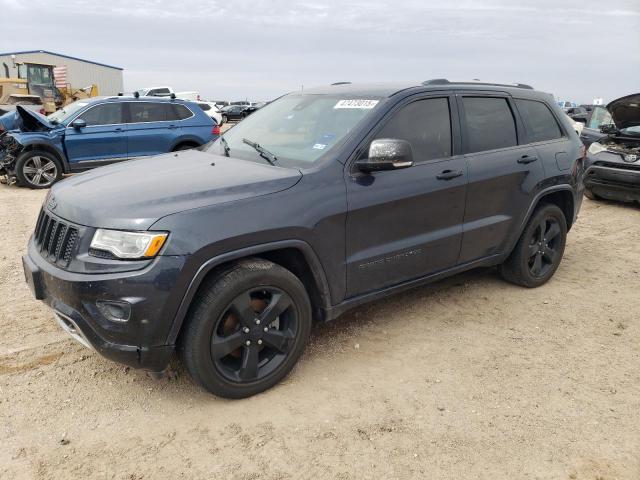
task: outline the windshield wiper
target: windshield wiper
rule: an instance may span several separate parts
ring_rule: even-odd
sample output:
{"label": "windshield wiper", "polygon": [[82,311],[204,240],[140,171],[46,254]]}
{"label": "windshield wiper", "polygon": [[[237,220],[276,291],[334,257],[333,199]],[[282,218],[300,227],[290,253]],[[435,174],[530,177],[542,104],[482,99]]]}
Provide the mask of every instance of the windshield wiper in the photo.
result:
{"label": "windshield wiper", "polygon": [[275,165],[275,162],[279,159],[271,152],[257,143],[247,139],[243,137],[242,142],[254,148],[259,154],[263,158],[268,161],[271,165]]}
{"label": "windshield wiper", "polygon": [[230,148],[225,138],[222,135],[219,137],[221,142],[223,145],[224,152],[225,156],[229,157]]}

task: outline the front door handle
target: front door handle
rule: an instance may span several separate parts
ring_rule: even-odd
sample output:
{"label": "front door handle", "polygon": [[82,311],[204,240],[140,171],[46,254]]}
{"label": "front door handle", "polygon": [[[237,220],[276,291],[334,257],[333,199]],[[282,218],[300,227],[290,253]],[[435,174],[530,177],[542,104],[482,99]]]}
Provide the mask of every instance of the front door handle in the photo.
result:
{"label": "front door handle", "polygon": [[518,158],[518,163],[522,164],[526,164],[531,163],[537,161],[537,156],[535,156],[523,155],[519,160]]}
{"label": "front door handle", "polygon": [[441,174],[437,175],[436,179],[445,180],[449,180],[463,175],[465,173],[461,170],[444,170]]}

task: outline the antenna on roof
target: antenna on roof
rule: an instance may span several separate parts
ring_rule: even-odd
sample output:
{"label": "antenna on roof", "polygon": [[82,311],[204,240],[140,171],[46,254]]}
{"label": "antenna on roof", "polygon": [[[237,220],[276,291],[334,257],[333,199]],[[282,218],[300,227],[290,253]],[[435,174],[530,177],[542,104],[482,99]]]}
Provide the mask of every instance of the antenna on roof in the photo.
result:
{"label": "antenna on roof", "polygon": [[140,96],[139,92],[137,91],[135,91],[133,95],[135,98],[139,98]]}
{"label": "antenna on roof", "polygon": [[341,82],[336,82],[331,84],[332,86],[345,85],[351,84],[353,82],[347,81],[339,81]]}

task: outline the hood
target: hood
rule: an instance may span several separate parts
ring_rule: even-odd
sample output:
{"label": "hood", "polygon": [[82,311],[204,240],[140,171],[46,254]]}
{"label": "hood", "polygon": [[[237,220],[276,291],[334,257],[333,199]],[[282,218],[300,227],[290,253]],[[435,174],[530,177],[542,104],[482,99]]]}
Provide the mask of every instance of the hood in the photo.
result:
{"label": "hood", "polygon": [[609,103],[606,107],[610,114],[615,125],[618,130],[640,125],[640,93],[634,94],[619,98]]}
{"label": "hood", "polygon": [[48,121],[45,117],[35,112],[26,109],[21,106],[17,106],[15,111],[19,114],[18,127],[21,131],[26,132],[48,131],[56,127]]}
{"label": "hood", "polygon": [[121,229],[146,230],[161,217],[186,210],[230,202],[270,194],[290,188],[298,182],[303,175],[296,169],[284,168],[206,153],[196,150],[188,150],[144,159],[128,161],[92,170],[72,177],[53,186],[47,205],[53,205],[53,213],[72,222],[86,226]]}

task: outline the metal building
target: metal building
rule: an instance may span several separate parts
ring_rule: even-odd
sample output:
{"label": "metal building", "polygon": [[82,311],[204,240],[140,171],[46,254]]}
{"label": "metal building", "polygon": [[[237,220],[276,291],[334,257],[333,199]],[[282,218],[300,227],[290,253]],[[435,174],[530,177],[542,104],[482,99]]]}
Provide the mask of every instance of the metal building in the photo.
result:
{"label": "metal building", "polygon": [[27,70],[23,65],[28,64],[37,64],[58,67],[66,67],[66,71],[62,68],[56,71],[64,71],[66,75],[66,83],[75,88],[82,88],[97,84],[99,95],[116,95],[123,90],[123,69],[118,67],[42,50],[16,52],[0,53],[0,77],[21,78],[27,78]]}

